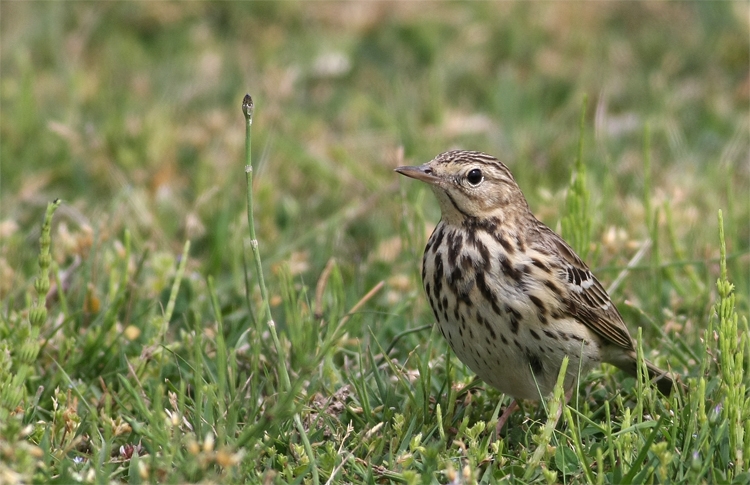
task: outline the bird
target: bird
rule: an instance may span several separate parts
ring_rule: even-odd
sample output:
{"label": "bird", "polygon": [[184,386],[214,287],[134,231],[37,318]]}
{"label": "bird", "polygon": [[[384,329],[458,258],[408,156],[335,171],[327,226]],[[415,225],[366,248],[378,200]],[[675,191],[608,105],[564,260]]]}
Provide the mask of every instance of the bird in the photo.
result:
{"label": "bird", "polygon": [[[614,303],[593,273],[565,240],[536,218],[508,167],[493,156],[479,151],[453,150],[442,153],[423,165],[397,167],[396,173],[427,183],[436,197],[441,210],[441,217],[425,247],[421,274],[424,288],[439,330],[459,359],[485,382],[513,399],[498,420],[496,428],[499,433],[520,399],[540,400],[552,393],[564,356],[569,359],[563,385],[569,400],[578,377],[603,362],[613,365],[636,377],[638,365],[635,343]],[[646,360],[648,377],[664,395],[669,395],[678,379]]]}

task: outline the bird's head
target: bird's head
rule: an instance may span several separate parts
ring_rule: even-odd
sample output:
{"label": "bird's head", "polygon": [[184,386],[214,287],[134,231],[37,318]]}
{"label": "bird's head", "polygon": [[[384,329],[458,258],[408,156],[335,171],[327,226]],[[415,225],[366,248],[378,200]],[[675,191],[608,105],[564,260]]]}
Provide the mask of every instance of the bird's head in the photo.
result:
{"label": "bird's head", "polygon": [[454,150],[442,153],[429,162],[419,166],[402,166],[394,170],[401,174],[428,183],[437,197],[440,205],[443,221],[449,224],[460,224],[467,219],[475,218],[480,219],[494,217],[502,220],[529,213],[526,200],[508,168],[501,162],[490,155],[475,151]]}

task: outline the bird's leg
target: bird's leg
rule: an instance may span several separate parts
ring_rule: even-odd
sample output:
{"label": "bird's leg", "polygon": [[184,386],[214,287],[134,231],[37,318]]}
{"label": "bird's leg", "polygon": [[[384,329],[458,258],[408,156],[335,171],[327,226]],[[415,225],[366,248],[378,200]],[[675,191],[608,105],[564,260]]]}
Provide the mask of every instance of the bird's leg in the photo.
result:
{"label": "bird's leg", "polygon": [[496,434],[498,438],[502,429],[510,416],[515,410],[519,408],[516,400],[514,399],[508,407],[507,407],[499,418],[496,427]]}
{"label": "bird's leg", "polygon": [[[519,407],[518,402],[514,399],[508,407],[504,411],[498,419],[496,427],[496,435],[499,437],[502,429],[513,412],[515,412]],[[564,405],[567,405],[570,401],[575,388],[572,388],[565,392],[565,398]],[[562,413],[562,408],[561,406],[555,419],[558,421]]]}

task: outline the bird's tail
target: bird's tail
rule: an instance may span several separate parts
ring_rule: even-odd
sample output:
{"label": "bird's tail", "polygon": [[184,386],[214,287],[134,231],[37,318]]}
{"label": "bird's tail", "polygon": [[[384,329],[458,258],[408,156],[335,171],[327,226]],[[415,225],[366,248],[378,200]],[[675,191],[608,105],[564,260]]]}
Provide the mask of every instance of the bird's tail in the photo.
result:
{"label": "bird's tail", "polygon": [[666,396],[669,396],[677,383],[684,388],[684,385],[678,381],[670,374],[656,366],[647,360],[645,361],[650,381],[655,384],[660,392]]}
{"label": "bird's tail", "polygon": [[[656,385],[659,391],[667,397],[677,385],[686,391],[686,386],[676,377],[658,367],[646,359],[645,362],[649,379],[652,383]],[[614,364],[632,376],[637,376],[637,359],[633,358],[626,361],[628,362],[618,362]]]}

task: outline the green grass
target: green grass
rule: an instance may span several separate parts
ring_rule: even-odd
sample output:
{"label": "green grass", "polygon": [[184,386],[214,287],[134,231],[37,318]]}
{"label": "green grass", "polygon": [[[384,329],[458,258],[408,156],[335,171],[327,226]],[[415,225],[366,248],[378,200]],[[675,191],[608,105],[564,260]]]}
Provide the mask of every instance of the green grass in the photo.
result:
{"label": "green grass", "polygon": [[[750,171],[747,164],[750,93],[747,4],[726,2],[402,3],[190,2],[69,3],[1,2],[0,15],[0,483],[422,483],[747,483],[750,478],[750,355]],[[607,365],[590,372],[567,407],[559,392],[546,403],[525,403],[498,439],[493,422],[511,399],[477,382],[435,331],[419,277],[422,248],[440,212],[427,188],[400,180],[391,170],[399,164],[419,164],[452,147],[484,150],[507,162],[538,216],[573,242],[611,292],[645,357],[683,376],[691,391],[668,398]],[[255,101],[251,162],[246,161],[241,100],[248,91]],[[43,225],[49,201],[62,199],[49,225]]]}

